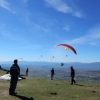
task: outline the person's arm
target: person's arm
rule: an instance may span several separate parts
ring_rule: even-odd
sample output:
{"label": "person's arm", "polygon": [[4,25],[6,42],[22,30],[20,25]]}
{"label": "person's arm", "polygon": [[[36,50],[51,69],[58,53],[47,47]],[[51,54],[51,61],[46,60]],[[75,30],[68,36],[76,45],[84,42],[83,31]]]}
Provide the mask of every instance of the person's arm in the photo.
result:
{"label": "person's arm", "polygon": [[20,67],[18,65],[17,68],[17,69],[20,76]]}
{"label": "person's arm", "polygon": [[71,69],[70,77],[72,77],[72,71]]}
{"label": "person's arm", "polygon": [[54,70],[54,74],[55,76],[55,72]]}

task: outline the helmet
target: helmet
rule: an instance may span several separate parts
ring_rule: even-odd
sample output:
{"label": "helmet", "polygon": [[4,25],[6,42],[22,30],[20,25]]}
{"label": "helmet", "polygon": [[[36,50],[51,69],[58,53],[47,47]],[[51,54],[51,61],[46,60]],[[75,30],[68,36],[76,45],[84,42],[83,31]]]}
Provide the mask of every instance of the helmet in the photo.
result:
{"label": "helmet", "polygon": [[73,69],[73,66],[70,66],[70,69]]}

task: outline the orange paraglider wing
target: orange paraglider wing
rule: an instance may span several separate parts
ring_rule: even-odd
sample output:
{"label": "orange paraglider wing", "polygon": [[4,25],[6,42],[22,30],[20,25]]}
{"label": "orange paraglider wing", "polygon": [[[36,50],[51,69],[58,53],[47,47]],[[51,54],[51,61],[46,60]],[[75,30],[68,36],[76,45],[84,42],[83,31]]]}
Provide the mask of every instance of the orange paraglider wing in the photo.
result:
{"label": "orange paraglider wing", "polygon": [[57,45],[53,47],[56,48],[58,46],[64,46],[69,48],[76,54],[77,54],[76,50],[71,46],[67,44],[57,44]]}

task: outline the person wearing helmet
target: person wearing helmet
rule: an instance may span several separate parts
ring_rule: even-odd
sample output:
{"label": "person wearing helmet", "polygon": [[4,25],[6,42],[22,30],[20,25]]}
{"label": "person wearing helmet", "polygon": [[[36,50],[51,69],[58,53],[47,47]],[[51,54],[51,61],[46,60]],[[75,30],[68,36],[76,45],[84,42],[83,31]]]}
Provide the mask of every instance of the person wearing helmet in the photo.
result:
{"label": "person wearing helmet", "polygon": [[16,95],[17,93],[15,91],[17,85],[19,74],[20,76],[20,69],[17,63],[18,63],[18,60],[16,59],[15,58],[14,63],[10,68],[10,72],[11,78],[10,82],[9,95]]}
{"label": "person wearing helmet", "polygon": [[71,72],[71,86],[74,82],[75,85],[76,82],[74,78],[75,76],[75,71],[73,67],[74,66],[70,66]]}

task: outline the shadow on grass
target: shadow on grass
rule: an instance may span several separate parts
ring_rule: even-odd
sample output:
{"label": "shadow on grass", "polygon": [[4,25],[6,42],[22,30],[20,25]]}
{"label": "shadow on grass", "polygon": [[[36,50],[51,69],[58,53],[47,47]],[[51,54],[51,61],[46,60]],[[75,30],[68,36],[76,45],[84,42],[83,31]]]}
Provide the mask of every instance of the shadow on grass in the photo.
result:
{"label": "shadow on grass", "polygon": [[[75,84],[75,85],[87,87],[91,87],[93,86],[88,86],[80,84]],[[96,93],[96,91],[95,90],[91,90],[91,92]]]}
{"label": "shadow on grass", "polygon": [[87,87],[91,87],[93,86],[88,86],[80,84],[76,84],[74,85],[83,86]]}
{"label": "shadow on grass", "polygon": [[15,96],[22,100],[36,100],[34,99],[33,98],[33,97],[28,98],[28,97],[23,96],[19,95],[13,95]]}

